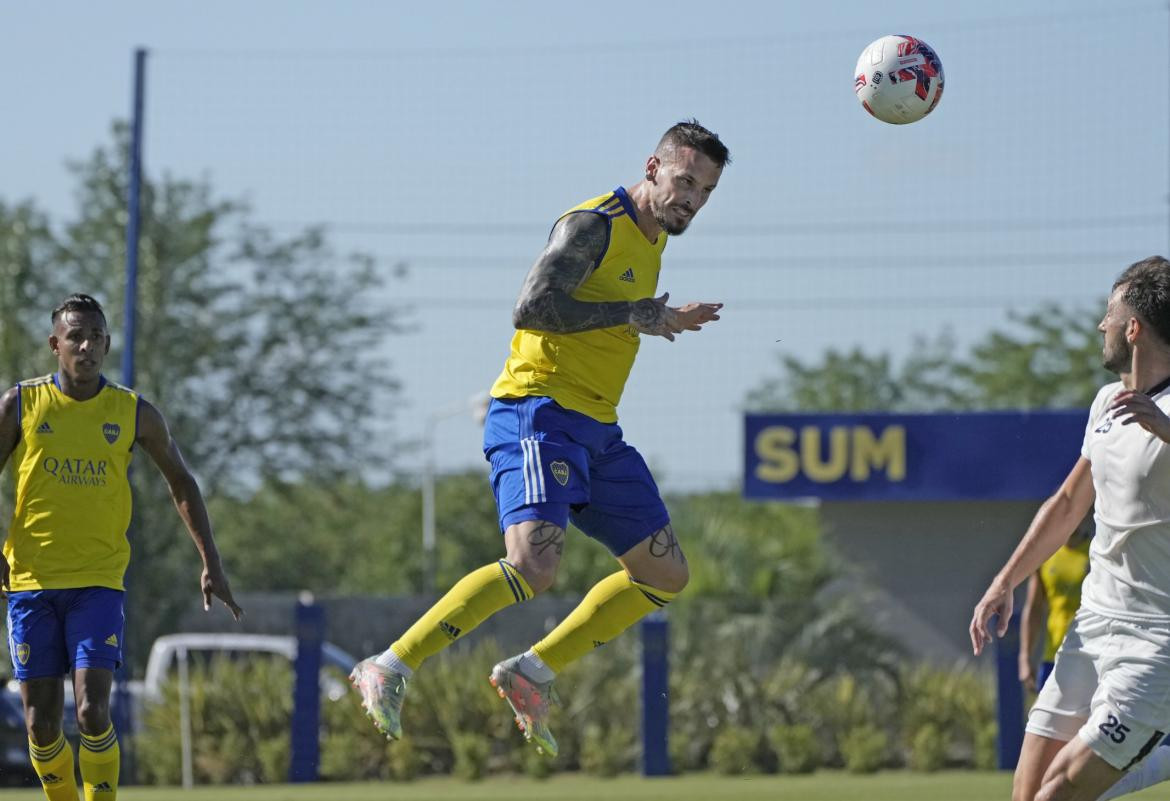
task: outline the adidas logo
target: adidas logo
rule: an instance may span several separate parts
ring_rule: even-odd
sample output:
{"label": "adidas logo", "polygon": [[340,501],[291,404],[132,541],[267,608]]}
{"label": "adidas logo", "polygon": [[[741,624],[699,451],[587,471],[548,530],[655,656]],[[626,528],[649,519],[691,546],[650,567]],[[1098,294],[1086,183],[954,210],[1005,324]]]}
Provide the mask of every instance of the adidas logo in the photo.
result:
{"label": "adidas logo", "polygon": [[51,773],[48,773],[41,776],[41,780],[44,785],[52,785],[60,783],[63,779],[55,774]]}
{"label": "adidas logo", "polygon": [[107,782],[101,782],[97,784],[92,786],[93,793],[102,792],[110,793],[114,791],[110,784]]}
{"label": "adidas logo", "polygon": [[633,283],[635,282],[635,277],[632,268],[628,268],[620,275],[618,280]]}
{"label": "adidas logo", "polygon": [[453,626],[445,621],[439,623],[439,628],[452,640],[456,639],[461,634],[461,629]]}
{"label": "adidas logo", "polygon": [[594,640],[593,639],[592,644],[594,648],[600,647],[606,644],[605,641]]}
{"label": "adidas logo", "polygon": [[116,647],[118,646],[118,639],[116,634],[112,634],[104,640],[105,644]]}
{"label": "adidas logo", "polygon": [[36,433],[41,434],[49,434],[54,433],[53,430],[47,421],[43,421],[36,429]]}

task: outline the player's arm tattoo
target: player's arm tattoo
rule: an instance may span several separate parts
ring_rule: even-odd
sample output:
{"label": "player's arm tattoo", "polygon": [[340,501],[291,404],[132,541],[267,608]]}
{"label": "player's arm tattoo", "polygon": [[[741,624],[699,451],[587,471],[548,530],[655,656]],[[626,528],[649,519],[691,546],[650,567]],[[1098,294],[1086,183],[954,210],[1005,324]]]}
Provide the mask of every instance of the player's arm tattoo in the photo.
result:
{"label": "player's arm tattoo", "polygon": [[666,305],[650,297],[633,302],[630,314],[630,323],[640,331],[645,333],[656,334],[665,328],[667,309]]}
{"label": "player's arm tattoo", "polygon": [[513,312],[513,322],[516,328],[561,333],[572,333],[632,323],[632,310],[644,301],[585,302],[574,299],[571,294],[589,277],[608,247],[610,222],[603,215],[587,212],[567,214],[555,225],[546,248],[528,273]]}
{"label": "player's arm tattoo", "polygon": [[547,551],[551,550],[558,555],[562,555],[565,531],[552,523],[543,522],[529,534],[528,541],[537,555],[542,555]]}
{"label": "player's arm tattoo", "polygon": [[649,546],[650,556],[658,558],[673,558],[685,565],[687,561],[685,556],[670,524],[652,534]]}

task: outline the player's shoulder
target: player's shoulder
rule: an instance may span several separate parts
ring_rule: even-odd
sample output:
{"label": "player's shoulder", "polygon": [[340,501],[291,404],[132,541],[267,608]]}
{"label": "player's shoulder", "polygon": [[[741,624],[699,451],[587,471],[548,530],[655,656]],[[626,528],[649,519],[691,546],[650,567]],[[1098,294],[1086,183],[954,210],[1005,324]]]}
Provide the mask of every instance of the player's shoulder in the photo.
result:
{"label": "player's shoulder", "polygon": [[5,413],[12,409],[18,408],[21,388],[19,383],[0,393],[0,413]]}
{"label": "player's shoulder", "polygon": [[1099,410],[1111,399],[1124,388],[1123,383],[1120,380],[1103,385],[1098,391],[1091,406],[1093,411]]}
{"label": "player's shoulder", "polygon": [[120,384],[116,381],[111,381],[107,378],[102,388],[102,392],[107,392],[119,400],[129,401],[138,405],[146,402],[142,395],[130,387]]}
{"label": "player's shoulder", "polygon": [[0,407],[6,412],[12,409],[19,409],[21,402],[21,393],[28,389],[34,389],[51,385],[53,381],[53,374],[27,379],[21,379],[0,393]]}
{"label": "player's shoulder", "polygon": [[19,380],[12,389],[17,390],[24,388],[34,388],[52,385],[54,381],[54,375],[51,373],[41,376]]}

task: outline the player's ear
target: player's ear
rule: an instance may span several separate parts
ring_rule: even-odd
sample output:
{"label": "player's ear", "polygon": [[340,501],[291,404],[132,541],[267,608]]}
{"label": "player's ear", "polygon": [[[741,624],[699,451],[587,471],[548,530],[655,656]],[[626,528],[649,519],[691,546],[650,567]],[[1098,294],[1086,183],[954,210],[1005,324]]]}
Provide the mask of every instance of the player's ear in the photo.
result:
{"label": "player's ear", "polygon": [[52,353],[56,356],[59,352],[59,339],[55,334],[51,334],[48,338],[48,343]]}
{"label": "player's ear", "polygon": [[645,169],[645,174],[646,180],[654,182],[656,178],[657,172],[661,164],[659,157],[655,154],[650,156],[647,161]]}
{"label": "player's ear", "polygon": [[105,344],[104,355],[108,355],[111,345],[111,337],[108,333],[105,338]]}
{"label": "player's ear", "polygon": [[1141,321],[1136,317],[1130,317],[1127,323],[1126,334],[1127,342],[1134,343],[1141,332]]}

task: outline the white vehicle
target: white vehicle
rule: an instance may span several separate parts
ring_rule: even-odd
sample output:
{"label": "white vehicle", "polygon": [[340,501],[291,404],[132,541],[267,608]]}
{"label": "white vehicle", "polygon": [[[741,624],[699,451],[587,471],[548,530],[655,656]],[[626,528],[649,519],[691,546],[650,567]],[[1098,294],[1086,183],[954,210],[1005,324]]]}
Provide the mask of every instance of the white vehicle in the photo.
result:
{"label": "white vehicle", "polygon": [[[161,700],[163,686],[176,670],[181,676],[192,658],[208,658],[218,655],[279,655],[291,661],[296,660],[297,640],[293,636],[236,633],[182,633],[160,636],[152,645],[144,678],[141,682],[130,682],[131,694],[149,703]],[[357,660],[337,646],[325,641],[322,646],[322,668],[333,667],[340,671],[343,678],[351,671]],[[336,701],[346,694],[348,687],[345,681],[323,671],[320,680],[323,693],[331,700]]]}
{"label": "white vehicle", "polygon": [[[139,731],[143,706],[161,701],[163,688],[172,675],[177,675],[179,686],[179,724],[181,732],[181,766],[182,784],[186,789],[193,786],[192,736],[190,717],[189,665],[192,659],[205,659],[219,656],[240,657],[277,655],[292,661],[296,659],[298,643],[293,636],[230,633],[183,633],[159,637],[152,646],[143,681],[128,684],[132,696],[134,728]],[[332,643],[324,642],[322,646],[320,684],[323,695],[333,701],[341,699],[349,690],[344,678],[357,662],[353,657]],[[327,667],[338,668],[343,679],[325,671]]]}
{"label": "white vehicle", "polygon": [[[191,659],[206,660],[217,655],[246,657],[250,655],[276,655],[291,661],[296,660],[297,638],[283,635],[196,632],[165,635],[154,641],[149,655],[144,679],[127,681],[126,688],[130,697],[132,731],[140,730],[144,705],[161,701],[164,684],[176,673],[181,683],[180,692],[186,698],[186,676]],[[348,686],[344,679],[356,663],[356,659],[333,643],[324,642],[322,646],[322,669],[320,683],[323,695],[333,702],[345,696]],[[72,681],[65,681],[65,703],[64,726],[68,734],[77,735]],[[21,710],[19,681],[12,679],[0,691],[5,692],[10,705],[17,710]],[[120,703],[120,687],[116,681],[112,695],[112,705]],[[325,670],[329,666],[340,671],[342,679]]]}

